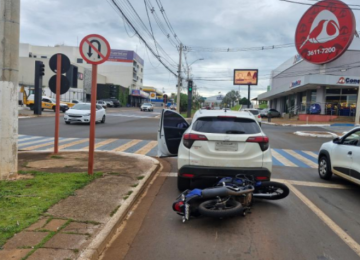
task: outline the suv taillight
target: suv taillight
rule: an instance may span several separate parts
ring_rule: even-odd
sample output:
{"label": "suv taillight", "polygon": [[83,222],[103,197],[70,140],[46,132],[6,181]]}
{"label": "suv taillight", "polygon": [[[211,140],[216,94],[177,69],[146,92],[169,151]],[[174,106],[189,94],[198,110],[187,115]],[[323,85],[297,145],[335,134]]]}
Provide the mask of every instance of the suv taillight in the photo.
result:
{"label": "suv taillight", "polygon": [[257,143],[259,144],[262,151],[266,151],[269,147],[269,138],[265,136],[260,136],[256,137],[250,137],[246,140],[248,141],[246,142]]}
{"label": "suv taillight", "polygon": [[183,140],[183,145],[189,149],[191,148],[195,140],[196,141],[206,141],[208,140],[206,136],[205,135],[191,134],[185,134]]}
{"label": "suv taillight", "polygon": [[261,115],[259,113],[258,118],[261,118]]}

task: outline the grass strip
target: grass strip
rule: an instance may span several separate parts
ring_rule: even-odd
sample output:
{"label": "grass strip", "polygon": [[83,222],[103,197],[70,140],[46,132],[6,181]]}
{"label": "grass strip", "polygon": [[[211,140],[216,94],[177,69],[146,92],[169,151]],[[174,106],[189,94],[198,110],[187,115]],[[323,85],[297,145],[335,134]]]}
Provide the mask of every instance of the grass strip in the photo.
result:
{"label": "grass strip", "polygon": [[31,179],[21,179],[14,181],[0,181],[0,247],[5,244],[6,240],[10,238],[15,234],[30,226],[32,224],[39,220],[39,217],[51,207],[62,199],[74,194],[75,190],[82,188],[97,178],[101,177],[102,173],[97,173],[92,176],[88,176],[87,173],[49,173],[32,171],[30,172],[20,172],[20,174],[28,173],[35,177]]}

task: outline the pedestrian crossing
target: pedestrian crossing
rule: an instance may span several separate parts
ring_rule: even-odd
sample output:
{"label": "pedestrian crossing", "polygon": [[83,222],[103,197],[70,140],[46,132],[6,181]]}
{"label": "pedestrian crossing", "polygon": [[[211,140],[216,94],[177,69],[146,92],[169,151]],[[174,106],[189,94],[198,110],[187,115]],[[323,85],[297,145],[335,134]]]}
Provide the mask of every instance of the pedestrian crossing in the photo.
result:
{"label": "pedestrian crossing", "polygon": [[[98,151],[111,151],[131,153],[152,156],[157,156],[157,141],[132,139],[95,139],[95,149]],[[304,168],[310,168],[317,169],[318,152],[286,149],[272,149],[273,165],[276,166],[297,167]],[[18,149],[24,151],[45,150],[52,151],[55,140],[51,137],[31,136],[25,135],[19,135],[18,140]],[[87,151],[89,148],[89,143],[87,138],[61,138],[59,140],[59,150],[71,151],[72,150],[78,150]]]}

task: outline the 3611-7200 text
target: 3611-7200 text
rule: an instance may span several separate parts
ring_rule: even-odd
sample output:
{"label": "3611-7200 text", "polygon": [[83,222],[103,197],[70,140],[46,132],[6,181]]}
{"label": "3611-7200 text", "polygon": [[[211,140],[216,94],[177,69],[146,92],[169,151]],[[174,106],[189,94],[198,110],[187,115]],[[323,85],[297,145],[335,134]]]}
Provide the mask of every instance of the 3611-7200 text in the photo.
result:
{"label": "3611-7200 text", "polygon": [[329,48],[324,48],[308,51],[308,56],[310,56],[322,54],[327,54],[336,52],[336,47],[331,47]]}

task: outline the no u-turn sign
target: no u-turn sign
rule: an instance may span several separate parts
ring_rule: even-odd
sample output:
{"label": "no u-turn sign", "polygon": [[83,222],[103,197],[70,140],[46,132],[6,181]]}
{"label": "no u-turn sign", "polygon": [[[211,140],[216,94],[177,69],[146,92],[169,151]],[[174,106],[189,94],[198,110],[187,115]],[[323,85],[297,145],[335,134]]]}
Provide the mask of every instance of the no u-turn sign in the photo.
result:
{"label": "no u-turn sign", "polygon": [[91,34],[83,38],[83,39],[80,44],[79,50],[81,55],[85,61],[86,61],[90,64],[100,64],[104,62],[109,59],[111,49],[109,44],[107,40],[103,37],[99,35],[95,34]]}

